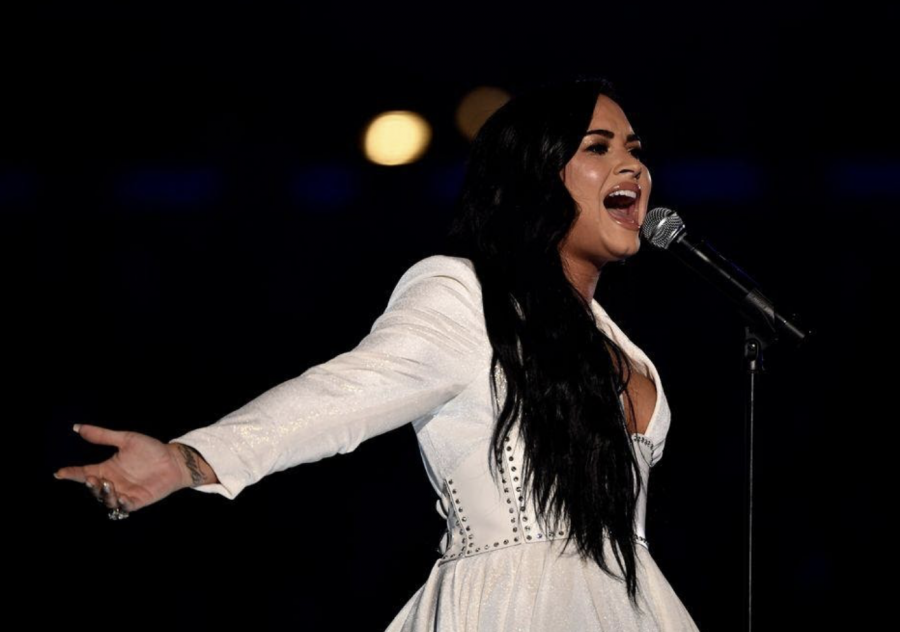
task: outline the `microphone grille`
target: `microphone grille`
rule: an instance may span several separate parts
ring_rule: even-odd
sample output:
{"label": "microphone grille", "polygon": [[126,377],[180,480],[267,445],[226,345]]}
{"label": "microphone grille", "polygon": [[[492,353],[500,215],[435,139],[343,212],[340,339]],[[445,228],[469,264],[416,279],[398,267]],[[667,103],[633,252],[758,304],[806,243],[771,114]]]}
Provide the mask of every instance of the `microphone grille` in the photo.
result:
{"label": "microphone grille", "polygon": [[666,250],[676,238],[684,229],[684,223],[676,211],[665,207],[656,207],[648,212],[641,227],[641,236],[653,246]]}

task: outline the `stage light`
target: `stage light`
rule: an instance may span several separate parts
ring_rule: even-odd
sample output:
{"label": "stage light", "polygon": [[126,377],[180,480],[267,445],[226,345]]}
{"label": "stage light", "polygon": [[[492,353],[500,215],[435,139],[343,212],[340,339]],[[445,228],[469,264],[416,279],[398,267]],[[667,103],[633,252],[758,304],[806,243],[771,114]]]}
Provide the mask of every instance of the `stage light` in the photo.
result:
{"label": "stage light", "polygon": [[461,101],[456,112],[456,125],[461,134],[469,140],[473,140],[484,122],[498,109],[510,99],[510,94],[502,89],[488,86],[484,86],[471,90]]}
{"label": "stage light", "polygon": [[387,166],[394,166],[408,164],[417,160],[423,155],[430,143],[432,136],[431,126],[423,117],[413,111],[397,110],[383,113],[373,118],[366,127],[362,140],[363,150],[367,159],[376,164]]}

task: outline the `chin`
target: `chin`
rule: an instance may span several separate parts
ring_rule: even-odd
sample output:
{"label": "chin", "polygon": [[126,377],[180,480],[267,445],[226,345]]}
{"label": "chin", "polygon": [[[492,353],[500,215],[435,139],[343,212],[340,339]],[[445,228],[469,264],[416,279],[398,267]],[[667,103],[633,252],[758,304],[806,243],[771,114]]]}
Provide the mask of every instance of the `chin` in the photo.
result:
{"label": "chin", "polygon": [[640,244],[641,243],[637,242],[634,247],[627,250],[618,252],[617,261],[624,261],[630,258],[638,253],[640,249]]}

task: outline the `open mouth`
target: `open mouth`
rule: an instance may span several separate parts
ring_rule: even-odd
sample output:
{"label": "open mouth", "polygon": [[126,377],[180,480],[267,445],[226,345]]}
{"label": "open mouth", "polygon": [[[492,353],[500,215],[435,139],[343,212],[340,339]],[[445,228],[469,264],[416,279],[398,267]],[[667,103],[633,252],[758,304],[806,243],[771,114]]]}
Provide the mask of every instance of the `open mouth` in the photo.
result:
{"label": "open mouth", "polygon": [[607,195],[603,200],[603,205],[613,218],[627,225],[639,226],[637,214],[640,198],[640,193],[628,190],[617,190]]}

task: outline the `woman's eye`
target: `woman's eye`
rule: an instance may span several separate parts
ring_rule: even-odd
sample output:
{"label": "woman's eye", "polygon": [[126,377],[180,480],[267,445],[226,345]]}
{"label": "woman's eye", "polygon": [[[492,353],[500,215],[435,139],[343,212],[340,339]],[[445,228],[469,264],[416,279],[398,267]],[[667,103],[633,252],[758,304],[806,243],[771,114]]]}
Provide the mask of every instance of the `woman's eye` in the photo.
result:
{"label": "woman's eye", "polygon": [[[604,144],[596,144],[588,148],[588,151],[591,151],[600,154],[606,153],[608,146]],[[636,147],[630,150],[631,153],[640,159],[642,159],[644,155],[644,151],[642,147]]]}

